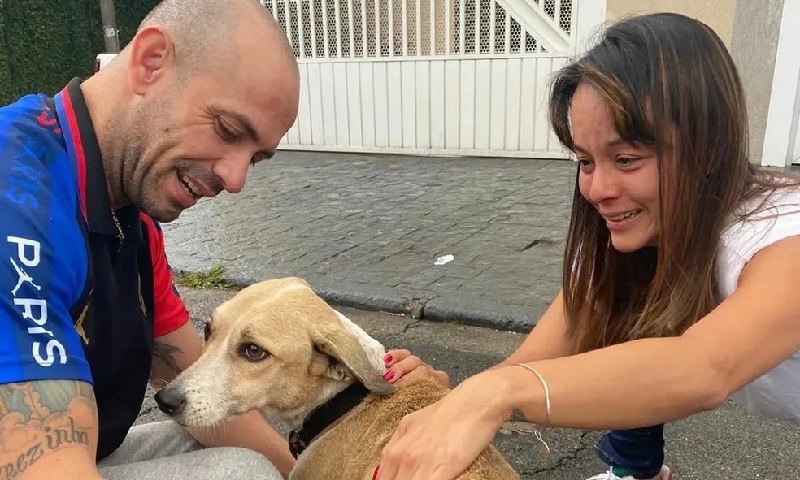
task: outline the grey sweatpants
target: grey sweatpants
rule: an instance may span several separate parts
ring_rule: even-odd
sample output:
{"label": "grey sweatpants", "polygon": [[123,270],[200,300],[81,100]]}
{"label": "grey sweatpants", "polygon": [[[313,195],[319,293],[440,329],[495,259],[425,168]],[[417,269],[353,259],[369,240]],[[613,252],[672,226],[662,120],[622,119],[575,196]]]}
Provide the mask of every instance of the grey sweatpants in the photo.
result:
{"label": "grey sweatpants", "polygon": [[220,448],[204,448],[186,433],[185,429],[172,421],[163,421],[134,426],[129,432],[122,445],[113,453],[98,463],[100,474],[108,480],[282,480],[280,473],[262,454],[247,449],[230,447]]}

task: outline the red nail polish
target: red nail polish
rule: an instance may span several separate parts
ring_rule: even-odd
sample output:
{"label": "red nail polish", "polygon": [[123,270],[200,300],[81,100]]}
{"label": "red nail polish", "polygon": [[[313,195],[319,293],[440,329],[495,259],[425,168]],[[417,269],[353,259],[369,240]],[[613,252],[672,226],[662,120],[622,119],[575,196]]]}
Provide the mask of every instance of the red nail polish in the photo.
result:
{"label": "red nail polish", "polygon": [[392,355],[388,354],[386,354],[384,358],[385,363],[390,363],[393,359]]}
{"label": "red nail polish", "polygon": [[379,470],[379,466],[376,466],[375,470],[374,471],[372,476],[372,480],[376,480],[378,476]]}
{"label": "red nail polish", "polygon": [[393,371],[389,370],[384,375],[384,379],[388,381],[394,378],[395,374]]}

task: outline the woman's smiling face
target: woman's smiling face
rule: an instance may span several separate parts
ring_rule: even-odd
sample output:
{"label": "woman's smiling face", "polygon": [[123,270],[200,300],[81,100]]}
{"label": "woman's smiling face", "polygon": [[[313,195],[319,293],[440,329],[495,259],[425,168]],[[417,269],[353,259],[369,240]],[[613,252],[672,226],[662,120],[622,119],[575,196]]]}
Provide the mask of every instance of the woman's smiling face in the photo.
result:
{"label": "woman's smiling face", "polygon": [[654,148],[647,145],[633,144],[622,139],[616,129],[612,112],[607,102],[593,86],[582,82],[576,89],[571,102],[571,124],[576,156],[579,163],[579,188],[583,197],[595,207],[604,220],[609,230],[613,247],[621,252],[632,252],[646,246],[656,245],[658,240],[659,184],[658,164]]}

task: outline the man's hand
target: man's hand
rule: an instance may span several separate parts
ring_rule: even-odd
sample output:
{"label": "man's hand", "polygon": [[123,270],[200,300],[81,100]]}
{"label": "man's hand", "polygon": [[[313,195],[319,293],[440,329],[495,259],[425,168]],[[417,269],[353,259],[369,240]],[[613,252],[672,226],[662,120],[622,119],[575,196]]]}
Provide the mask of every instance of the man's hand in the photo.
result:
{"label": "man's hand", "polygon": [[28,480],[52,478],[67,480],[100,479],[95,460],[98,432],[97,408],[92,386],[84,382],[64,380],[45,380],[31,382],[0,385],[0,480]]}

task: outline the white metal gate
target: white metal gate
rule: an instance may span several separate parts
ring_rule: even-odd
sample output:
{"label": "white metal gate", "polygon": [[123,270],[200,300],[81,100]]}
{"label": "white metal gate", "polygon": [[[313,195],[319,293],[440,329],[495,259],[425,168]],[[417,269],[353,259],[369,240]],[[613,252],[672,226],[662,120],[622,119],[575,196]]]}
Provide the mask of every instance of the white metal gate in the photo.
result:
{"label": "white metal gate", "polygon": [[575,52],[576,5],[579,0],[261,0],[283,28],[294,49],[301,71],[301,96],[298,118],[280,146],[285,149],[449,155],[514,156],[546,158],[566,158],[547,124],[546,97],[549,76]]}

